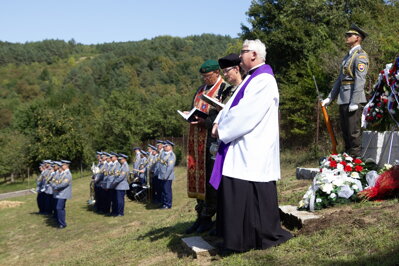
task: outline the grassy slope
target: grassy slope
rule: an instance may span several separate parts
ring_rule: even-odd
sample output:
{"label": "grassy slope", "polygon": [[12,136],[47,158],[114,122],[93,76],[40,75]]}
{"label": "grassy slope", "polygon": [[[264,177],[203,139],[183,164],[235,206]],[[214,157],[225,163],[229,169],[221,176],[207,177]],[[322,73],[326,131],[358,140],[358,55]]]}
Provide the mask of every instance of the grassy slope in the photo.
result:
{"label": "grassy slope", "polygon": [[[123,264],[141,265],[160,264],[187,264],[200,265],[213,263],[239,265],[348,264],[390,265],[399,263],[399,208],[398,200],[370,203],[361,203],[332,208],[318,212],[326,217],[321,220],[313,223],[301,230],[292,232],[298,236],[281,246],[261,251],[252,251],[242,254],[237,254],[223,258],[219,256],[194,259],[183,250],[180,239],[184,230],[194,219],[194,200],[186,198],[185,168],[176,168],[177,178],[173,185],[174,197],[174,207],[170,210],[153,209],[149,206],[127,200],[125,217],[114,218],[101,216],[87,210],[86,203],[88,196],[88,178],[80,178],[73,181],[73,198],[67,202],[67,229],[59,230],[51,226],[51,219],[33,214],[36,210],[35,194],[10,200],[25,202],[19,207],[0,209],[0,265],[63,264],[69,265],[84,264],[106,265]],[[299,181],[294,178],[295,165],[290,163],[283,166],[283,179],[279,184],[281,204],[296,204],[309,184],[309,181]]]}

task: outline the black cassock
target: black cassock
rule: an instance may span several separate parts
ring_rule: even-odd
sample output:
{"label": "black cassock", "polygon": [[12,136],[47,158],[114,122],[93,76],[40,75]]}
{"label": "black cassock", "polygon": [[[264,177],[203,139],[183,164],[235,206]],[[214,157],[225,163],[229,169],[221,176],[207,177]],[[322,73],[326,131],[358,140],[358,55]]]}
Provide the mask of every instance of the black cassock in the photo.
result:
{"label": "black cassock", "polygon": [[264,182],[255,182],[223,176],[218,193],[218,203],[217,232],[224,240],[224,248],[239,252],[243,252],[252,249],[265,249],[282,243],[292,238],[292,235],[281,227],[277,196],[276,181]]}

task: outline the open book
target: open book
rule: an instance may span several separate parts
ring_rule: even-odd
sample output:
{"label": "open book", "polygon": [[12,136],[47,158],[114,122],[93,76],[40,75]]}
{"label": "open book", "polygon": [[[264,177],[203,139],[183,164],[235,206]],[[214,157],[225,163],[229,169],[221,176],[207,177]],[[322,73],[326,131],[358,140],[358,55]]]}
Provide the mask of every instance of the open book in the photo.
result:
{"label": "open book", "polygon": [[203,112],[195,107],[187,114],[183,113],[182,111],[178,110],[177,111],[183,118],[189,122],[192,122],[197,121],[196,117],[200,117],[204,119],[206,119],[208,115],[204,112]]}
{"label": "open book", "polygon": [[203,94],[200,97],[202,100],[211,105],[214,107],[218,107],[223,109],[225,105],[217,100],[217,99],[207,96],[209,95]]}

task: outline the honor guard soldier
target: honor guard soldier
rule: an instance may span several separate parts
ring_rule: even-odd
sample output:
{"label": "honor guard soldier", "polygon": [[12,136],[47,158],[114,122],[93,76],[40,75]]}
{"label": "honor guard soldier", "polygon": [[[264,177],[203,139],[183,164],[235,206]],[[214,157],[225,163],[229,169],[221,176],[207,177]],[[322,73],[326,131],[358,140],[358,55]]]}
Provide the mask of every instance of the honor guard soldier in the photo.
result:
{"label": "honor guard soldier", "polygon": [[369,63],[368,54],[362,49],[361,45],[362,41],[367,37],[367,33],[353,23],[352,25],[346,33],[345,32],[346,43],[350,48],[349,52],[344,58],[342,62],[339,75],[328,97],[321,102],[323,106],[331,103],[334,99],[338,98],[337,102],[339,106],[341,128],[345,144],[345,152],[354,157],[359,157],[361,154],[361,119],[362,111],[361,104],[365,103],[366,99],[364,90]]}
{"label": "honor guard soldier", "polygon": [[114,152],[110,152],[111,156],[112,163],[111,167],[108,172],[109,173],[107,181],[107,188],[110,192],[111,202],[111,216],[116,216],[117,214],[117,204],[116,200],[115,191],[113,184],[114,184],[114,180],[118,175],[119,177],[119,172],[121,167],[120,163],[118,161],[118,154]]}
{"label": "honor guard soldier", "polygon": [[[127,180],[129,173],[129,166],[127,162],[128,156],[124,154],[119,154],[118,160],[119,160],[121,166],[117,172],[113,181],[112,186],[114,190],[114,198],[113,205],[112,207],[113,211],[112,215],[117,216],[124,216],[125,194],[129,187]],[[115,206],[114,208],[114,204],[115,202]]]}
{"label": "honor guard soldier", "polygon": [[150,144],[148,144],[148,154],[149,152],[148,158],[147,171],[147,175],[150,191],[149,195],[148,193],[149,199],[151,202],[153,198],[153,188],[154,182],[153,184],[154,170],[154,166],[156,162],[156,160],[157,148],[154,146]]}
{"label": "honor guard soldier", "polygon": [[55,163],[55,161],[52,161],[50,167],[48,168],[49,170],[47,175],[44,181],[45,204],[46,213],[51,214],[53,214],[54,210],[54,203],[53,194],[53,190],[51,185],[53,181],[52,181],[56,171],[58,168]]}
{"label": "honor guard soldier", "polygon": [[45,210],[44,201],[45,194],[46,193],[42,192],[45,174],[46,172],[46,166],[47,160],[46,160],[44,161],[43,161],[39,168],[41,171],[40,175],[37,177],[36,182],[37,201],[38,208],[39,210],[38,214],[45,214]]}
{"label": "honor guard soldier", "polygon": [[[52,170],[53,172],[52,166],[51,166],[53,162],[50,160],[46,160],[45,168],[46,166],[46,168],[43,174],[41,186],[42,200],[43,214],[47,215],[52,213],[51,212],[51,201],[52,195],[49,195],[50,191],[50,189],[48,189],[48,183],[51,176]],[[47,189],[47,194],[46,192]]]}
{"label": "honor guard soldier", "polygon": [[62,167],[62,163],[59,161],[55,161],[54,164],[54,172],[52,173],[52,177],[50,182],[50,186],[53,192],[52,194],[51,203],[51,208],[53,213],[53,217],[56,219],[57,219],[57,215],[56,208],[57,198],[56,200],[54,190],[53,188],[57,183],[60,178],[60,174],[62,170],[61,167]]}
{"label": "honor guard soldier", "polygon": [[141,156],[140,164],[137,173],[138,171],[138,177],[140,181],[141,185],[146,185],[147,181],[147,171],[148,157],[147,159],[148,154],[146,151],[142,150],[140,150]]}
{"label": "honor guard soldier", "polygon": [[106,160],[105,165],[103,169],[103,178],[100,184],[101,184],[102,189],[103,193],[103,208],[102,212],[107,215],[110,214],[111,204],[111,195],[110,190],[106,187],[108,187],[108,181],[111,169],[113,164],[111,158],[111,154],[106,152],[102,153],[106,155]]}
{"label": "honor guard soldier", "polygon": [[56,200],[56,213],[58,225],[57,227],[61,229],[67,227],[66,220],[66,210],[65,212],[66,201],[72,197],[72,177],[71,173],[69,169],[70,161],[66,160],[61,160],[62,166],[61,165],[62,171],[56,184],[53,185],[54,196]]}
{"label": "honor guard soldier", "polygon": [[[141,149],[138,147],[134,147],[133,150],[135,154],[135,157],[133,163],[133,169],[139,169],[139,168],[141,161],[141,151],[140,153]],[[138,176],[138,172],[133,171],[136,178]]]}
{"label": "honor guard soldier", "polygon": [[170,209],[172,206],[172,183],[175,178],[174,169],[176,158],[175,153],[174,155],[173,149],[174,143],[166,139],[164,146],[164,151],[159,159],[159,174],[158,178],[160,182],[162,190],[161,195],[161,202],[162,204],[161,209]]}
{"label": "honor guard soldier", "polygon": [[95,192],[96,194],[95,181],[95,180],[99,170],[99,166],[101,162],[101,160],[102,152],[97,151],[96,154],[97,159],[97,163],[95,166],[94,163],[91,169],[93,173],[92,178],[90,184],[90,196],[88,202],[89,205],[91,205],[95,204],[96,197]]}
{"label": "honor guard soldier", "polygon": [[152,178],[153,184],[153,202],[156,203],[161,203],[161,193],[162,191],[159,179],[158,180],[159,170],[159,158],[163,152],[164,141],[162,140],[156,140],[156,145],[157,153],[155,159],[154,157],[153,174],[153,180]]}
{"label": "honor guard soldier", "polygon": [[106,208],[107,204],[105,199],[106,197],[104,178],[105,177],[108,165],[107,160],[109,156],[110,155],[106,152],[102,152],[101,161],[99,165],[99,174],[96,175],[95,180],[96,197],[95,208],[97,212],[101,214],[105,213],[109,213],[109,206],[108,208],[108,212]]}

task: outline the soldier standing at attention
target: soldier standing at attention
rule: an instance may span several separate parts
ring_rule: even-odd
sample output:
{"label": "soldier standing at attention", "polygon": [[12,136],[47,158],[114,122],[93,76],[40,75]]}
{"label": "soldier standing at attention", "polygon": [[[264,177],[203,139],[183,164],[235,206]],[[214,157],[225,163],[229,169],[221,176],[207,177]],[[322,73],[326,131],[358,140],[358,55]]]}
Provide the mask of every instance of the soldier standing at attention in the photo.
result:
{"label": "soldier standing at attention", "polygon": [[354,157],[359,157],[361,152],[361,144],[360,142],[361,132],[360,128],[362,111],[361,104],[366,102],[366,99],[364,89],[369,62],[367,53],[362,49],[361,44],[368,34],[354,24],[353,24],[345,34],[346,44],[350,47],[350,51],[343,59],[339,75],[328,97],[321,102],[323,106],[331,103],[331,101],[338,97],[341,127],[342,132],[345,144],[345,152]]}
{"label": "soldier standing at attention", "polygon": [[63,229],[67,226],[66,221],[66,213],[65,208],[66,204],[66,200],[72,198],[72,177],[71,173],[69,169],[70,161],[66,160],[61,160],[62,166],[62,171],[60,174],[59,179],[56,184],[53,185],[54,198],[56,199],[56,210],[58,226],[59,229]]}
{"label": "soldier standing at attention", "polygon": [[113,205],[114,203],[117,205],[112,207],[113,211],[113,216],[124,216],[125,197],[125,193],[129,188],[128,181],[127,183],[127,178],[129,174],[129,166],[127,162],[128,156],[124,154],[119,154],[118,160],[119,160],[121,166],[119,170],[119,174],[115,176],[112,187],[114,188],[114,200]]}
{"label": "soldier standing at attention", "polygon": [[110,194],[111,200],[111,216],[117,216],[117,206],[116,193],[113,185],[114,181],[115,178],[119,176],[121,165],[118,160],[118,154],[114,152],[109,153],[111,154],[112,165],[109,171],[108,170],[109,173],[107,181],[107,188]]}
{"label": "soldier standing at attention", "polygon": [[42,190],[44,183],[45,174],[47,170],[46,167],[46,161],[43,161],[39,168],[41,172],[37,179],[36,178],[36,182],[37,188],[36,186],[37,196],[37,203],[39,211],[38,214],[44,214],[45,212],[44,200],[45,194]]}
{"label": "soldier standing at attention", "polygon": [[161,186],[161,202],[162,204],[161,209],[170,209],[172,206],[172,183],[175,177],[174,170],[175,163],[176,161],[176,157],[173,150],[174,143],[166,139],[164,146],[164,151],[160,157],[159,162],[159,178]]}
{"label": "soldier standing at attention", "polygon": [[153,173],[152,186],[152,195],[153,203],[157,204],[162,202],[161,201],[161,191],[160,182],[158,178],[159,174],[159,159],[163,152],[164,141],[162,140],[157,140],[156,143],[156,150],[157,148],[156,154],[154,160],[154,164],[152,168]]}

